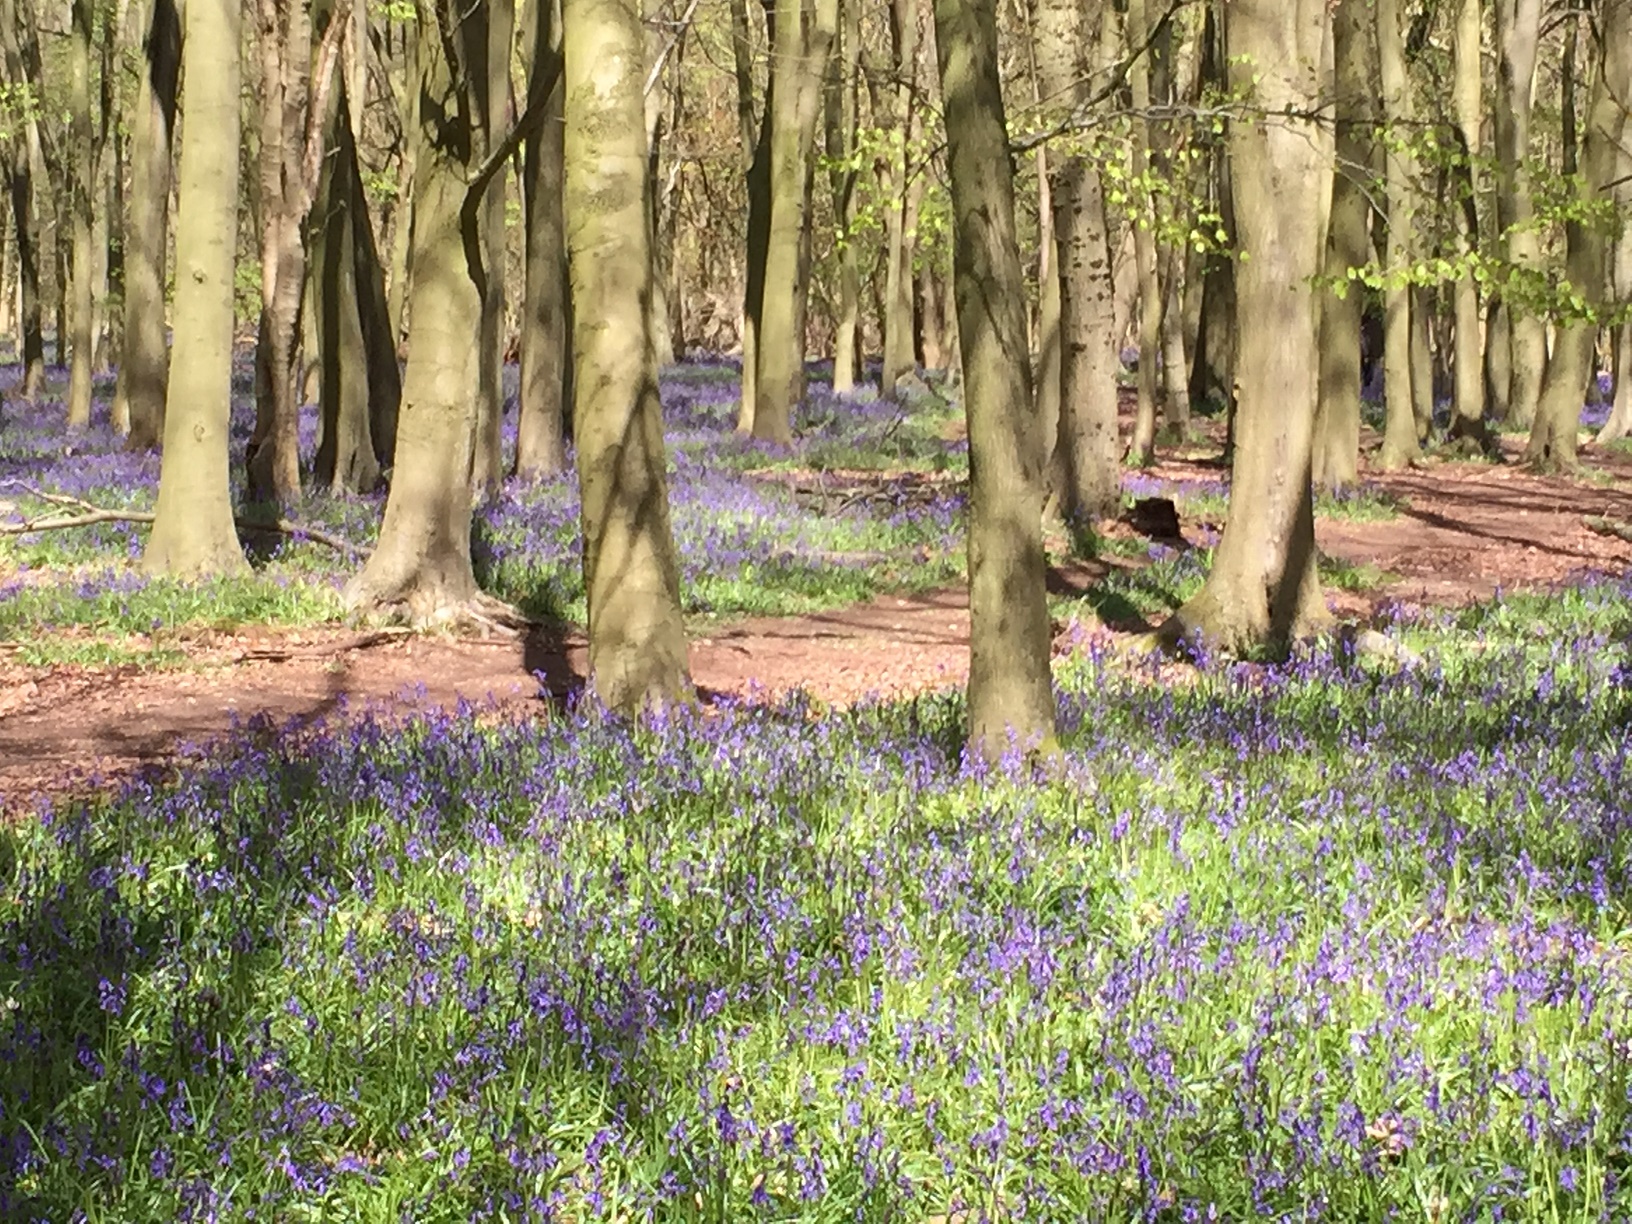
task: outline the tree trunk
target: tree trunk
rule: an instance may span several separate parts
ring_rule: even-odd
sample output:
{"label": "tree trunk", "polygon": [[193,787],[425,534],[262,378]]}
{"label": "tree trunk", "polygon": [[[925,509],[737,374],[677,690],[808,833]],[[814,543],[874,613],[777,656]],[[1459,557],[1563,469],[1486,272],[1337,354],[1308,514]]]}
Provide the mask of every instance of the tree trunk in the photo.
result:
{"label": "tree trunk", "polygon": [[[1376,461],[1383,470],[1397,469],[1419,462],[1421,455],[1414,394],[1413,330],[1415,326],[1412,287],[1397,280],[1411,259],[1412,164],[1408,154],[1396,143],[1390,144],[1386,159],[1387,235],[1385,264],[1392,278],[1384,291],[1385,340],[1384,365],[1386,423],[1384,440]],[[1386,124],[1402,127],[1412,120],[1401,27],[1400,0],[1375,0],[1383,118]]]}
{"label": "tree trunk", "polygon": [[1208,646],[1234,651],[1285,643],[1323,618],[1316,563],[1310,470],[1319,363],[1316,301],[1310,284],[1323,263],[1334,161],[1330,130],[1296,116],[1315,112],[1323,93],[1322,51],[1329,27],[1327,0],[1230,0],[1225,17],[1230,81],[1276,121],[1231,120],[1228,131],[1238,248],[1244,257],[1238,269],[1240,391],[1229,515],[1211,570],[1200,592],[1162,628],[1167,640],[1203,640]]}
{"label": "tree trunk", "polygon": [[[757,408],[757,388],[760,325],[765,293],[765,266],[769,239],[771,150],[770,143],[771,116],[779,77],[774,57],[768,62],[763,109],[756,120],[753,102],[752,41],[746,0],[731,0],[739,127],[742,149],[745,157],[746,221],[746,271],[742,321],[740,330],[742,357],[741,394],[737,430],[745,434],[753,432]],[[773,9],[767,8],[767,20],[774,24]]]}
{"label": "tree trunk", "polygon": [[481,157],[479,114],[472,114],[479,89],[472,76],[486,59],[485,22],[460,21],[455,28],[438,28],[446,9],[419,7],[414,88],[421,96],[420,122],[410,137],[416,141],[409,349],[392,483],[375,552],[346,590],[353,607],[399,612],[418,624],[460,619],[479,602],[471,560],[472,472],[477,421],[479,338],[482,304],[478,243],[466,244],[463,213],[467,190]]}
{"label": "tree trunk", "polygon": [[[1460,209],[1462,248],[1465,254],[1477,253],[1479,241],[1475,160],[1481,153],[1482,100],[1480,46],[1482,21],[1480,0],[1461,0],[1455,34],[1453,92],[1462,157],[1457,187],[1461,196]],[[1495,453],[1495,442],[1485,422],[1484,357],[1478,284],[1470,267],[1458,280],[1455,287],[1454,391],[1449,435],[1454,439],[1466,438],[1485,453]]]}
{"label": "tree trunk", "polygon": [[544,107],[543,119],[528,137],[524,149],[526,244],[520,359],[521,369],[516,474],[528,477],[550,476],[566,470],[564,408],[570,384],[569,307],[563,215],[563,98],[560,80],[560,26],[557,7],[548,0],[530,0],[526,15],[529,55],[529,108]]}
{"label": "tree trunk", "polygon": [[[1504,237],[1509,262],[1525,272],[1540,273],[1544,263],[1535,225],[1529,172],[1525,164],[1531,150],[1530,125],[1542,11],[1542,0],[1494,0],[1497,63],[1494,117],[1498,228]],[[1534,420],[1547,358],[1546,324],[1527,303],[1505,303],[1508,319],[1510,387],[1504,422],[1525,429]]]}
{"label": "tree trunk", "polygon": [[[1135,421],[1128,451],[1128,462],[1143,467],[1154,459],[1163,304],[1157,262],[1157,249],[1150,201],[1141,201],[1134,231],[1139,298],[1137,331],[1138,343],[1137,402]],[[1145,117],[1151,101],[1149,53],[1133,65],[1129,79],[1135,115],[1132,148],[1132,172],[1135,182],[1142,182],[1150,169],[1151,126]],[[1143,0],[1128,0],[1125,37],[1130,48],[1144,45],[1150,31]]]}
{"label": "tree trunk", "polygon": [[915,0],[890,0],[889,12],[894,60],[895,95],[889,116],[892,162],[882,179],[886,209],[885,295],[883,317],[883,353],[880,394],[893,396],[897,380],[914,369],[914,318],[912,273],[917,219],[917,197],[922,188],[912,162],[917,85],[918,33]]}
{"label": "tree trunk", "polygon": [[[1050,186],[1048,148],[1038,147],[1035,158],[1038,186],[1037,308],[1030,346],[1036,355],[1034,366],[1034,388],[1045,456],[1051,454],[1057,443],[1063,402],[1062,393],[1061,311],[1062,303],[1059,245],[1054,216],[1053,194]],[[1034,23],[1032,34],[1034,73],[1038,80],[1038,104],[1042,102],[1040,62],[1048,52],[1038,47],[1039,31]]]}
{"label": "tree trunk", "polygon": [[860,51],[860,0],[844,0],[842,7],[843,27],[842,38],[834,40],[829,57],[825,113],[825,151],[831,169],[829,178],[838,262],[838,303],[835,321],[833,392],[845,395],[853,390],[860,371],[859,337],[861,302],[861,278],[858,247],[855,238],[855,190],[859,169],[852,163],[858,123],[858,71],[856,65]]}
{"label": "tree trunk", "polygon": [[[1085,524],[1114,511],[1120,500],[1119,444],[1117,410],[1117,343],[1114,334],[1114,291],[1102,187],[1097,167],[1079,152],[1061,147],[1048,159],[1049,199],[1059,297],[1059,413],[1048,471],[1049,496],[1068,523]],[[1034,46],[1041,94],[1062,109],[1082,102],[1090,59],[1102,66],[1110,51],[1101,35],[1103,0],[1083,5],[1074,0],[1040,0],[1034,12]]]}
{"label": "tree trunk", "polygon": [[309,189],[304,182],[311,32],[305,5],[284,0],[257,0],[261,62],[261,123],[259,157],[259,195],[262,305],[256,354],[257,419],[246,453],[248,500],[287,508],[298,504],[302,496],[298,448],[297,353],[306,267],[303,228]]}
{"label": "tree trunk", "polygon": [[398,170],[398,188],[391,242],[387,315],[393,353],[399,349],[405,336],[405,310],[411,273],[412,219],[415,140],[412,135],[418,125],[418,94],[412,87],[415,33],[411,25],[404,25],[405,56],[409,64],[399,103],[399,121],[405,135]]}
{"label": "tree trunk", "polygon": [[[21,135],[8,154],[7,177],[18,244],[20,316],[23,370],[18,393],[30,403],[39,395],[44,380],[43,295],[40,260],[44,244],[35,182],[45,176],[42,136],[36,111],[30,108],[21,119]],[[0,16],[0,43],[3,47],[6,81],[16,90],[30,90],[37,98],[41,83],[36,45],[22,43],[20,36],[31,37],[31,14],[8,4]]]}
{"label": "tree trunk", "polygon": [[969,573],[970,605],[969,752],[991,762],[1011,753],[1053,750],[1055,709],[1050,673],[1051,633],[1045,591],[1046,565],[1041,532],[1043,433],[1032,394],[1023,279],[1014,220],[1013,175],[998,69],[995,4],[990,0],[934,0],[935,29],[946,124],[954,251],[954,272],[970,449]]}
{"label": "tree trunk", "polygon": [[1353,2],[1338,5],[1332,14],[1337,117],[1337,156],[1326,257],[1326,277],[1345,285],[1341,292],[1326,292],[1321,307],[1319,394],[1316,415],[1313,473],[1315,486],[1332,491],[1357,484],[1360,419],[1362,298],[1361,283],[1349,279],[1352,270],[1365,267],[1368,259],[1370,206],[1366,183],[1359,177],[1372,158],[1371,30],[1363,7]]}
{"label": "tree trunk", "polygon": [[765,261],[765,284],[775,288],[763,298],[758,339],[754,437],[784,446],[792,442],[792,413],[804,395],[804,318],[808,284],[801,275],[801,250],[807,239],[813,143],[819,111],[821,77],[837,22],[837,0],[816,0],[812,12],[799,0],[777,0],[773,50],[779,79],[768,117],[770,128],[770,208]]}
{"label": "tree trunk", "polygon": [[567,0],[563,3],[566,200],[574,318],[575,412],[589,626],[590,685],[599,700],[615,712],[631,714],[690,698],[687,646],[681,615],[678,564],[669,522],[665,451],[650,319],[645,307],[653,273],[646,193],[649,187],[642,93],[642,24],[636,0]]}
{"label": "tree trunk", "polygon": [[148,572],[186,577],[243,571],[248,566],[236,534],[229,491],[228,450],[234,320],[234,274],[238,206],[242,13],[238,0],[187,0],[185,53],[187,121],[180,152],[175,311],[175,362],[168,385],[161,478],[155,520],[143,560]]}
{"label": "tree trunk", "polygon": [[171,177],[171,145],[181,53],[181,24],[174,0],[151,0],[144,43],[144,60],[132,122],[131,180],[124,250],[125,288],[124,308],[125,320],[120,382],[130,425],[126,446],[132,450],[157,447],[163,436],[169,360],[165,321],[165,265],[168,242],[168,213]]}
{"label": "tree trunk", "polygon": [[1560,321],[1553,355],[1548,364],[1540,405],[1525,453],[1526,461],[1541,468],[1571,470],[1578,466],[1577,454],[1580,418],[1588,382],[1594,378],[1596,345],[1604,299],[1608,233],[1593,210],[1612,196],[1626,116],[1624,101],[1632,96],[1632,0],[1603,0],[1597,60],[1592,82],[1576,198],[1579,208],[1566,223],[1566,274],[1570,288],[1582,304],[1582,314]]}
{"label": "tree trunk", "polygon": [[93,187],[96,180],[96,162],[93,133],[91,59],[94,21],[91,0],[74,0],[70,7],[69,70],[69,153],[65,161],[70,217],[71,270],[68,317],[71,362],[67,402],[67,425],[77,430],[89,426],[95,356],[92,283],[93,245]]}
{"label": "tree trunk", "polygon": [[[481,324],[478,406],[478,430],[473,481],[476,494],[485,501],[497,495],[503,479],[502,429],[505,404],[503,385],[504,349],[507,173],[501,169],[489,182],[479,205],[482,262],[485,270]],[[488,0],[476,10],[486,12],[487,42],[483,62],[480,98],[484,154],[492,151],[504,135],[511,106],[510,58],[514,34],[514,0]]]}

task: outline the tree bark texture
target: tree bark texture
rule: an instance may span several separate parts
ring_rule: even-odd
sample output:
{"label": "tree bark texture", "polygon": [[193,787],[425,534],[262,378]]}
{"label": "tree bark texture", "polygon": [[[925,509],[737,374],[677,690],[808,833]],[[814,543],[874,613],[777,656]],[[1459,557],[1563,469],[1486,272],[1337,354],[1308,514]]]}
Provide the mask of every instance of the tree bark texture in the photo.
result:
{"label": "tree bark texture", "polygon": [[970,450],[969,572],[970,604],[969,752],[991,762],[1015,752],[1051,751],[1055,732],[1055,706],[1050,673],[1051,633],[1046,600],[1046,560],[1042,543],[1043,434],[1033,397],[1024,290],[1014,217],[1013,172],[998,71],[995,3],[990,0],[936,0],[934,8],[937,53],[945,108],[954,251],[954,273]]}
{"label": "tree bark texture", "polygon": [[1318,310],[1311,283],[1323,263],[1334,161],[1330,130],[1294,115],[1312,113],[1322,96],[1323,45],[1330,32],[1326,0],[1230,0],[1225,17],[1231,84],[1250,95],[1265,117],[1231,119],[1228,130],[1239,263],[1237,289],[1240,325],[1237,410],[1231,497],[1226,525],[1204,588],[1163,627],[1164,637],[1235,651],[1284,643],[1322,619],[1313,525],[1311,471],[1313,422],[1318,390]]}
{"label": "tree bark texture", "polygon": [[[1493,0],[1496,53],[1496,98],[1493,110],[1497,185],[1497,224],[1504,238],[1508,261],[1522,272],[1539,273],[1544,259],[1534,223],[1535,212],[1527,160],[1531,146],[1531,121],[1542,13],[1542,0]],[[1509,302],[1503,304],[1507,315],[1509,391],[1503,418],[1507,424],[1523,428],[1533,423],[1547,359],[1546,324],[1527,304]]]}
{"label": "tree bark texture", "polygon": [[628,715],[690,698],[688,651],[681,615],[678,563],[669,521],[664,438],[648,303],[653,272],[647,193],[649,185],[642,91],[644,68],[642,21],[638,0],[563,0],[566,218],[574,319],[575,409],[592,691],[607,708]]}
{"label": "tree bark texture", "polygon": [[91,68],[94,15],[91,0],[74,0],[70,6],[69,71],[69,153],[65,166],[69,199],[71,241],[71,279],[69,291],[70,371],[67,404],[67,422],[70,428],[86,428],[90,423],[95,351],[93,306],[94,222],[94,188],[97,181],[97,161],[93,126]]}
{"label": "tree bark texture", "polygon": [[[1392,279],[1384,290],[1384,358],[1385,434],[1376,462],[1387,471],[1417,463],[1421,457],[1414,393],[1413,331],[1415,327],[1412,286]],[[1400,0],[1374,0],[1384,124],[1392,125],[1394,142],[1405,139],[1412,112],[1403,45]],[[1392,142],[1386,153],[1387,236],[1385,265],[1392,278],[1398,278],[1410,262],[1412,246],[1413,161],[1405,150]]]}
{"label": "tree bark texture", "polygon": [[156,517],[143,560],[147,572],[185,577],[243,571],[248,565],[237,537],[229,492],[228,447],[234,320],[234,276],[238,208],[242,13],[238,0],[187,0],[185,52],[187,121],[181,142],[176,260],[174,365],[168,383],[163,454]]}

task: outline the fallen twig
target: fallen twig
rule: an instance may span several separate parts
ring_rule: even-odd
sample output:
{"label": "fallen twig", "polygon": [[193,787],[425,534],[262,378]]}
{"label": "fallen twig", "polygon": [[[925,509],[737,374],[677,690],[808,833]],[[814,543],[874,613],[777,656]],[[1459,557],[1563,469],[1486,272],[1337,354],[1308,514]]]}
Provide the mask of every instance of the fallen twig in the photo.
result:
{"label": "fallen twig", "polygon": [[1584,520],[1585,525],[1591,530],[1599,534],[1616,538],[1627,542],[1632,543],[1632,524],[1617,521],[1606,517],[1596,516],[1587,516]]}
{"label": "fallen twig", "polygon": [[[42,501],[83,511],[75,515],[45,515],[15,523],[0,523],[0,535],[21,535],[44,531],[75,528],[105,523],[127,523],[151,525],[157,517],[151,512],[112,510],[72,496],[48,492],[16,480],[0,481],[0,487],[14,488]],[[364,550],[341,538],[315,528],[286,519],[256,520],[235,516],[234,521],[237,528],[244,531],[284,535],[297,540],[308,540],[355,558],[362,557]]]}

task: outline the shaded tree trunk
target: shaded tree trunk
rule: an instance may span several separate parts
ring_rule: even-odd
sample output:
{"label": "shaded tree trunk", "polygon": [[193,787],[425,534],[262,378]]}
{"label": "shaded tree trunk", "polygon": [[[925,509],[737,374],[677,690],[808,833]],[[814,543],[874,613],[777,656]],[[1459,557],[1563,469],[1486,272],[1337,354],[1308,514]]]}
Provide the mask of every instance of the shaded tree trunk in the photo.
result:
{"label": "shaded tree trunk", "polygon": [[[1144,201],[1134,233],[1139,298],[1137,322],[1138,355],[1136,416],[1128,451],[1128,462],[1142,467],[1154,459],[1163,304],[1159,276],[1157,248],[1150,203]],[[1132,102],[1136,115],[1132,148],[1132,171],[1135,181],[1142,181],[1150,169],[1151,125],[1144,117],[1151,103],[1151,72],[1148,52],[1133,66],[1130,76]],[[1143,45],[1149,32],[1145,0],[1128,0],[1125,39],[1130,48]]]}
{"label": "shaded tree trunk", "polygon": [[574,318],[575,422],[582,515],[592,691],[606,707],[628,715],[690,698],[687,644],[681,616],[678,562],[669,522],[665,451],[655,356],[646,306],[653,269],[647,195],[649,184],[642,93],[642,25],[638,0],[563,0],[566,200]]}
{"label": "shaded tree trunk", "polygon": [[[765,272],[770,230],[771,186],[771,119],[779,77],[773,57],[767,71],[763,109],[756,118],[753,101],[752,43],[746,0],[731,0],[740,143],[747,160],[745,168],[746,205],[746,272],[741,337],[742,359],[741,400],[737,425],[738,432],[752,433],[757,413],[757,388],[759,365],[759,340],[765,293]],[[767,20],[774,26],[774,8],[766,8]]]}
{"label": "shaded tree trunk", "polygon": [[1284,643],[1323,618],[1316,564],[1310,472],[1318,373],[1318,307],[1310,284],[1323,263],[1334,161],[1330,130],[1295,116],[1314,112],[1322,95],[1322,51],[1330,22],[1326,0],[1230,0],[1224,21],[1232,84],[1270,114],[1285,112],[1275,123],[1232,118],[1228,130],[1238,249],[1246,256],[1238,270],[1240,396],[1228,518],[1212,568],[1200,592],[1162,627],[1166,640],[1195,640],[1231,651]]}
{"label": "shaded tree trunk", "polygon": [[1349,279],[1351,269],[1363,268],[1368,261],[1370,203],[1362,174],[1372,159],[1371,27],[1364,9],[1356,3],[1340,3],[1333,12],[1333,35],[1337,117],[1337,155],[1326,256],[1325,276],[1346,286],[1342,292],[1327,292],[1322,300],[1320,322],[1320,375],[1312,476],[1316,486],[1334,491],[1357,483],[1360,427],[1362,294],[1360,283]]}
{"label": "shaded tree trunk", "polygon": [[[489,180],[479,206],[482,261],[486,271],[483,288],[478,399],[479,413],[474,475],[476,494],[485,501],[497,495],[503,479],[502,429],[505,400],[503,392],[506,246],[506,200],[507,174],[502,169]],[[503,138],[511,105],[510,57],[514,34],[514,0],[488,0],[470,15],[485,11],[486,49],[480,72],[478,103],[482,111],[483,153],[491,154]]]}
{"label": "shaded tree trunk", "polygon": [[148,572],[186,577],[243,571],[248,566],[236,534],[229,491],[228,447],[234,320],[234,273],[238,208],[242,13],[238,0],[187,0],[185,51],[187,121],[180,151],[174,365],[168,382],[163,455],[156,516],[142,564]]}
{"label": "shaded tree trunk", "polygon": [[886,230],[884,307],[882,315],[883,345],[880,393],[892,396],[897,381],[914,367],[914,303],[912,269],[916,235],[918,196],[922,188],[912,162],[919,43],[915,0],[889,0],[895,91],[889,114],[892,162],[881,176],[886,204]]}
{"label": "shaded tree trunk", "polygon": [[[37,113],[31,110],[23,115],[19,131],[13,135],[6,159],[7,179],[18,250],[22,374],[18,393],[31,402],[38,396],[44,381],[43,296],[40,262],[44,241],[35,184],[44,176],[43,142]],[[9,2],[0,8],[0,44],[3,48],[6,80],[14,89],[37,92],[40,81],[37,47],[20,41],[26,28],[31,30],[32,15],[24,7]]]}
{"label": "shaded tree trunk", "polygon": [[954,272],[970,449],[969,581],[970,605],[969,752],[992,762],[1013,751],[1053,750],[1056,711],[1050,673],[1051,633],[1045,591],[1046,563],[1041,532],[1043,433],[1033,398],[1023,279],[1014,220],[1013,175],[998,69],[995,5],[991,0],[936,0],[934,8],[937,53],[944,101],[953,220]]}
{"label": "shaded tree trunk", "polygon": [[524,149],[526,247],[520,350],[520,386],[516,475],[535,477],[553,475],[565,470],[565,406],[570,389],[569,304],[563,207],[563,97],[560,79],[560,25],[557,6],[548,0],[529,0],[525,22],[529,52],[528,109],[543,108],[543,116],[527,139]]}

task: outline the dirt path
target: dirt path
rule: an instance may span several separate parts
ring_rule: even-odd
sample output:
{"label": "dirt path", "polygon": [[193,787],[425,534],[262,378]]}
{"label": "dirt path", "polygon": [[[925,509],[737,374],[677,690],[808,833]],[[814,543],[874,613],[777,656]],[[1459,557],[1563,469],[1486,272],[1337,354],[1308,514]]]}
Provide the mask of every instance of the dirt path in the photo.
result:
{"label": "dirt path", "polygon": [[[511,710],[543,712],[582,683],[587,661],[582,637],[538,634],[521,643],[327,630],[281,633],[264,630],[237,636],[203,634],[190,644],[191,671],[156,671],[137,668],[23,667],[0,655],[0,813],[29,811],[40,797],[172,760],[185,745],[230,733],[235,721],[261,713],[279,721],[315,721],[371,704],[394,710],[492,700]],[[1374,591],[1336,595],[1334,601],[1345,616],[1366,617],[1381,601],[1443,605],[1487,597],[1496,590],[1546,586],[1590,568],[1623,573],[1632,562],[1632,543],[1593,533],[1583,520],[1600,515],[1632,523],[1632,461],[1612,457],[1593,461],[1617,478],[1608,485],[1538,478],[1510,466],[1447,464],[1375,480],[1406,504],[1398,518],[1372,523],[1322,520],[1317,529],[1322,550],[1353,564],[1371,563],[1398,579]],[[705,699],[746,698],[804,688],[821,701],[844,705],[869,695],[890,696],[961,684],[967,673],[968,610],[962,590],[881,600],[817,616],[743,621],[692,641],[692,673]],[[1054,574],[1056,594],[1083,590],[1105,572],[1101,564]],[[1169,463],[1155,473],[1170,479],[1217,479],[1216,469]],[[1220,524],[1188,523],[1185,531],[1195,541]]]}

